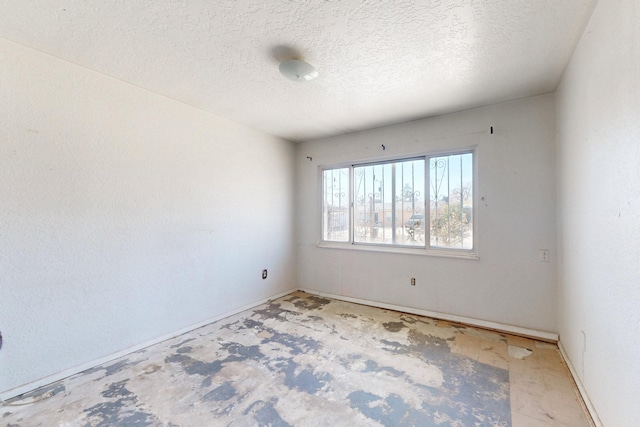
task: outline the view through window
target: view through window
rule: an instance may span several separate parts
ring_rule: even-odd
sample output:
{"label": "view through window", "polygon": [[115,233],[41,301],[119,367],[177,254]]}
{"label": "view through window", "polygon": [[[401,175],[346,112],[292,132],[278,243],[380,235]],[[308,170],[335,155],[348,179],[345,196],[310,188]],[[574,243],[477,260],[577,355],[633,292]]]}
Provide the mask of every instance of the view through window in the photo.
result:
{"label": "view through window", "polygon": [[473,151],[433,156],[424,156],[324,170],[322,175],[323,185],[323,241],[407,247],[460,249],[469,250],[474,249],[473,234]]}
{"label": "view through window", "polygon": [[467,153],[459,154],[431,157],[429,161],[430,243],[433,247],[473,249],[473,153]]}

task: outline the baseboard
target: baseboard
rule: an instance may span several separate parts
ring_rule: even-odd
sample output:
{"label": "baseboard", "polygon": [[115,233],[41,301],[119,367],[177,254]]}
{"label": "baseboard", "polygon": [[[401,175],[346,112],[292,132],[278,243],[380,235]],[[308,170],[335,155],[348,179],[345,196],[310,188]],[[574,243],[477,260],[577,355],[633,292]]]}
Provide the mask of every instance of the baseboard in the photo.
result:
{"label": "baseboard", "polygon": [[297,289],[292,289],[238,308],[167,334],[131,347],[122,350],[77,366],[51,375],[0,393],[0,402],[40,388],[84,371],[106,363],[156,344],[202,327],[214,322],[247,310],[294,292]]}
{"label": "baseboard", "polygon": [[591,421],[595,427],[603,427],[603,424],[599,418],[595,409],[589,398],[585,388],[564,348],[561,341],[559,341],[558,346],[561,354],[571,374],[576,385],[581,398],[584,405],[591,418],[590,422]]}
{"label": "baseboard", "polygon": [[[69,369],[57,373],[32,382],[0,393],[0,401],[6,400],[34,390],[97,366],[101,365],[156,344],[207,325],[214,322],[247,310],[294,292],[295,288],[252,303],[159,337]],[[558,342],[558,334],[552,333],[460,316],[368,300],[326,293],[300,288],[299,290],[307,293],[349,302],[440,319],[482,328],[553,342]],[[583,394],[580,383],[576,381],[582,395]],[[577,379],[573,370],[572,375]]]}
{"label": "baseboard", "polygon": [[301,288],[300,291],[329,298],[365,305],[429,317],[468,325],[476,327],[498,331],[531,338],[554,343],[558,342],[558,334],[549,332],[520,327],[461,316],[442,313],[421,309],[362,299],[326,293]]}

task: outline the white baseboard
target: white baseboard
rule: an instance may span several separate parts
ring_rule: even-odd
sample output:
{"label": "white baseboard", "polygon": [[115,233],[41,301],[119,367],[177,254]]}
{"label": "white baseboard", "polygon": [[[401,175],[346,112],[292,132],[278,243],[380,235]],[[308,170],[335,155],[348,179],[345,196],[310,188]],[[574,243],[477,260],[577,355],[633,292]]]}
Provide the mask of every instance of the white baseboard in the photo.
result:
{"label": "white baseboard", "polygon": [[[4,401],[79,373],[114,360],[145,348],[199,328],[209,324],[289,294],[297,290],[292,289],[252,303],[156,338],[80,365],[0,393],[0,401]],[[558,342],[558,335],[554,333],[525,328],[477,319],[420,309],[349,297],[326,293],[300,288],[299,290],[307,293],[349,302],[430,317],[507,333],[553,342]],[[572,370],[573,377],[577,378]],[[580,384],[576,379],[576,383],[580,386]]]}
{"label": "white baseboard", "polygon": [[314,290],[304,289],[298,289],[304,292],[329,298],[397,311],[409,313],[459,323],[516,335],[533,338],[554,343],[558,342],[558,334],[550,332],[542,331],[510,325],[461,316],[402,306],[374,301],[320,292]]}
{"label": "white baseboard", "polygon": [[561,354],[571,374],[578,389],[581,398],[588,412],[591,417],[592,424],[596,427],[603,427],[603,424],[599,418],[595,409],[589,398],[585,388],[577,374],[577,372],[574,367],[563,346],[561,341],[559,341],[558,346]]}
{"label": "white baseboard", "polygon": [[[553,333],[460,316],[420,309],[321,292],[301,288],[297,290],[311,294],[329,298],[429,317],[455,322],[547,341],[557,342],[561,354],[576,384],[579,393],[595,427],[604,427],[589,397],[557,334]],[[20,395],[98,366],[164,341],[194,330],[233,315],[253,308],[296,291],[295,288],[249,304],[148,341],[54,374],[32,382],[0,393],[0,402]]]}
{"label": "white baseboard", "polygon": [[106,363],[156,344],[202,327],[214,322],[250,309],[262,304],[289,294],[297,289],[292,289],[238,308],[167,334],[131,347],[127,348],[111,354],[74,367],[17,387],[6,391],[0,392],[0,402],[4,401],[71,376]]}

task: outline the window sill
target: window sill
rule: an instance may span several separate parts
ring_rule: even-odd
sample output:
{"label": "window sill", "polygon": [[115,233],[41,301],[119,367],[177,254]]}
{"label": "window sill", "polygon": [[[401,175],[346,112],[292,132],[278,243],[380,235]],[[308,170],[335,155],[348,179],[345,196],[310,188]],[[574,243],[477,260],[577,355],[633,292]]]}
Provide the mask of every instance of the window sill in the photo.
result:
{"label": "window sill", "polygon": [[379,245],[358,244],[334,242],[327,242],[323,241],[315,245],[319,248],[335,249],[361,251],[370,252],[388,253],[408,255],[428,256],[464,259],[480,260],[480,258],[477,253],[469,251],[461,251],[442,249],[433,249],[402,247],[394,247]]}

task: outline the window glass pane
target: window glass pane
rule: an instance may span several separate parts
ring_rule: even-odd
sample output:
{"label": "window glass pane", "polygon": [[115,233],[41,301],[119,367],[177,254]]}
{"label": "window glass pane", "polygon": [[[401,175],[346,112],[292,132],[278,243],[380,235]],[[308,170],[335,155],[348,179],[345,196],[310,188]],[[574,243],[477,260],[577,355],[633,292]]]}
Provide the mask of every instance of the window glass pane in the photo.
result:
{"label": "window glass pane", "polygon": [[430,158],[429,164],[430,196],[430,244],[434,247],[465,249],[473,249],[473,154],[468,152],[463,154],[449,155]]}
{"label": "window glass pane", "polygon": [[346,242],[350,241],[349,230],[349,202],[350,198],[349,189],[349,168],[327,170],[323,171],[323,240],[328,241],[337,241]]}
{"label": "window glass pane", "polygon": [[377,165],[358,166],[354,167],[354,195],[355,199],[354,208],[354,215],[355,227],[354,242],[379,243],[391,243],[390,236],[385,235],[384,218],[385,220],[384,203],[385,196],[391,194],[391,181],[390,177],[391,165],[387,164],[375,164]]}
{"label": "window glass pane", "polygon": [[418,159],[399,163],[396,170],[396,186],[397,190],[396,197],[396,209],[398,220],[399,232],[397,238],[397,243],[403,245],[418,246],[425,247],[425,159]]}
{"label": "window glass pane", "polygon": [[424,212],[425,208],[424,191],[425,163],[424,159],[410,160],[354,167],[354,242],[359,243],[392,244],[396,245],[425,246],[424,235]]}

